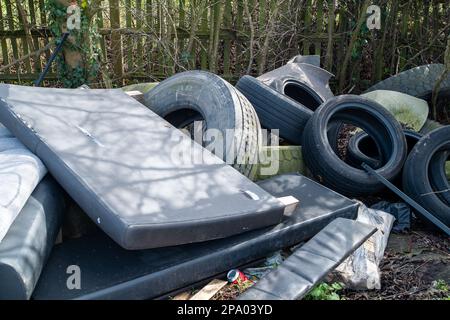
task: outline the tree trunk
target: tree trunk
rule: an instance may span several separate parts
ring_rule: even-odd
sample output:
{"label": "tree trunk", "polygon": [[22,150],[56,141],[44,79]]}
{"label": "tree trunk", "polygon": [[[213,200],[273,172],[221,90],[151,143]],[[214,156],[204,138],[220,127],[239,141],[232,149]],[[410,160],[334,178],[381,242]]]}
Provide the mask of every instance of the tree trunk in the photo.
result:
{"label": "tree trunk", "polygon": [[342,67],[339,78],[339,90],[340,94],[344,90],[348,65],[350,61],[353,49],[354,46],[357,40],[362,26],[366,19],[367,14],[366,13],[367,9],[371,2],[370,0],[365,0],[361,8],[360,15],[357,22],[355,29],[353,30],[351,38],[348,46],[346,52],[342,65]]}
{"label": "tree trunk", "polygon": [[[65,62],[70,68],[74,69],[80,66],[83,66],[83,59],[81,52],[74,50],[67,46],[64,46],[63,50],[63,54]],[[72,4],[69,0],[55,0],[58,2],[66,8]],[[72,44],[76,44],[76,42],[75,37],[71,35],[71,36],[68,37],[67,41],[71,42]],[[61,25],[61,29],[62,33],[67,32],[67,26],[68,25],[65,24]]]}
{"label": "tree trunk", "polygon": [[445,70],[437,81],[433,90],[432,99],[432,111],[433,119],[437,121],[439,111],[438,108],[439,107],[437,101],[440,89],[440,87],[442,83],[450,73],[450,36],[448,36],[447,41],[446,52],[445,50],[444,58]]}
{"label": "tree trunk", "polygon": [[335,22],[335,0],[328,0],[328,39],[326,56],[325,65],[327,70],[332,70],[333,62],[333,41]]}

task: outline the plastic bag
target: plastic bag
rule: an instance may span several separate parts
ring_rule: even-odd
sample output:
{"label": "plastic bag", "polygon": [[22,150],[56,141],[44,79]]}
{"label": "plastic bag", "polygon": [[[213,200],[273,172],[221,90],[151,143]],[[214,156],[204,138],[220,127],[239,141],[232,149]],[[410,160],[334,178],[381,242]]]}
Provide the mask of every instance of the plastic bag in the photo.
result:
{"label": "plastic bag", "polygon": [[369,209],[365,205],[361,204],[359,208],[358,215],[356,220],[377,227],[378,231],[371,237],[347,259],[343,263],[337,267],[333,273],[333,277],[337,277],[339,281],[344,283],[346,288],[358,290],[377,289],[381,288],[380,274],[379,265],[383,257],[390,233],[395,219],[392,215],[380,210]]}

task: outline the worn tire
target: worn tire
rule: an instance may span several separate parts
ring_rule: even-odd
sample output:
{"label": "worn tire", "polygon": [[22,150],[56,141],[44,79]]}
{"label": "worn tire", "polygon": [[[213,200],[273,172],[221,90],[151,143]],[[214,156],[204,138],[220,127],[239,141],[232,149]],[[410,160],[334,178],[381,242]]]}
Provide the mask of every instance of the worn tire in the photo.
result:
{"label": "worn tire", "polygon": [[[329,80],[333,75],[320,67],[320,56],[303,56],[299,55],[294,57],[285,65],[279,68],[266,73],[256,79],[273,88],[280,93],[290,98],[309,109],[314,111],[324,102],[334,97],[334,95],[329,86]],[[339,132],[342,128],[341,123],[334,123],[329,125],[328,133],[329,139],[334,150],[337,150]]]}
{"label": "worn tire", "polygon": [[436,154],[431,158],[430,163],[429,173],[430,177],[430,182],[434,190],[439,191],[435,194],[450,207],[450,184],[446,172],[445,164],[450,158],[450,151],[444,151]]}
{"label": "worn tire", "polygon": [[380,158],[381,151],[375,140],[372,139],[368,134],[363,131],[361,131],[352,136],[349,140],[347,147],[347,155],[346,162],[354,167],[361,167],[361,163],[365,163],[372,167],[372,168],[377,169],[381,167],[383,162]]}
{"label": "worn tire", "polygon": [[[384,159],[381,158],[380,154],[380,148],[376,143],[367,133],[363,132],[359,132],[350,138],[349,143],[347,149],[347,162],[353,166],[361,166],[362,163],[366,163],[373,168],[376,169],[380,168],[384,163]],[[408,154],[414,147],[416,143],[420,140],[422,136],[420,133],[410,130],[403,130],[406,139],[407,145]]]}
{"label": "worn tire", "polygon": [[404,191],[412,198],[445,224],[450,227],[450,205],[437,195],[430,177],[430,165],[434,156],[442,152],[450,151],[450,125],[437,129],[422,137],[413,149],[408,158],[405,164],[403,172],[403,181]]}
{"label": "worn tire", "polygon": [[288,97],[280,93],[251,76],[244,76],[238,82],[236,86],[242,93],[252,104],[256,111],[263,127],[269,129],[279,129],[279,133],[280,137],[294,144],[300,144],[302,140],[303,131],[306,124],[312,115],[312,111]]}
{"label": "worn tire", "polygon": [[[250,179],[256,174],[258,153],[262,138],[261,128],[258,117],[252,105],[236,88],[218,76],[208,72],[200,71],[187,71],[175,75],[162,82],[150,91],[144,95],[144,104],[154,112],[167,120],[178,128],[183,128],[193,121],[204,120],[207,128],[219,129],[223,136],[227,138],[226,129],[234,129],[234,142],[226,138],[222,150],[226,150],[223,154],[224,161],[228,160],[229,154],[235,155],[232,163],[235,168]],[[245,163],[239,163],[238,159],[246,159]]]}
{"label": "worn tire", "polygon": [[323,184],[345,195],[352,196],[363,196],[372,194],[382,190],[383,186],[377,179],[361,169],[355,168],[341,160],[331,147],[327,135],[327,129],[329,121],[338,120],[360,127],[371,136],[377,143],[383,156],[387,160],[385,165],[376,171],[388,180],[393,180],[400,172],[406,157],[406,141],[400,125],[391,114],[376,102],[355,95],[343,95],[329,100],[319,107],[309,121],[306,127],[303,143],[303,153],[306,165],[314,176]]}
{"label": "worn tire", "polygon": [[[445,69],[444,64],[428,64],[405,71],[380,82],[369,88],[366,92],[378,90],[389,90],[401,92],[413,96],[429,101],[430,101],[432,92],[437,81]],[[440,94],[445,96],[450,95],[450,75],[441,83],[441,90]]]}
{"label": "worn tire", "polygon": [[421,128],[419,132],[422,134],[426,134],[438,128],[443,127],[441,126],[443,125],[438,122],[433,120],[427,119],[423,127]]}

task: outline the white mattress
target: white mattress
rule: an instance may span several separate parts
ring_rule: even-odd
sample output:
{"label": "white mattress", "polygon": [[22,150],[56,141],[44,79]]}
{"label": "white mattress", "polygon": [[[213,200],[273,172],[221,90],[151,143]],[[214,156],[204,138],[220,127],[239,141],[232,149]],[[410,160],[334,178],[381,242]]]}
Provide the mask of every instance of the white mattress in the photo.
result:
{"label": "white mattress", "polygon": [[37,185],[47,172],[45,167],[38,157],[33,154],[2,125],[0,123],[0,241],[3,239],[10,227]]}

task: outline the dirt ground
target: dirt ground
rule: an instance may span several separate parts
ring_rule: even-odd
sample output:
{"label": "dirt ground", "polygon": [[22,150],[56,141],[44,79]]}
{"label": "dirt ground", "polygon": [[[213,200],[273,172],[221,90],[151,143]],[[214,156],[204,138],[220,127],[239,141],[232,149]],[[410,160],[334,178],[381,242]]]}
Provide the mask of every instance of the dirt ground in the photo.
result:
{"label": "dirt ground", "polygon": [[[338,293],[340,298],[344,300],[433,300],[450,299],[449,287],[450,283],[450,241],[446,237],[419,225],[415,227],[416,231],[412,231],[407,234],[391,234],[385,254],[380,266],[382,288],[378,290],[364,291],[356,291],[345,289]],[[230,300],[235,299],[246,289],[229,283],[212,298],[216,300]]]}
{"label": "dirt ground", "polygon": [[385,252],[384,258],[380,265],[382,290],[364,291],[357,291],[345,290],[340,298],[355,300],[377,299],[410,300],[435,299],[443,299],[450,296],[450,292],[447,291],[450,283],[450,242],[445,236],[420,228],[419,230],[410,232],[409,234],[391,234],[389,240],[388,246]]}

